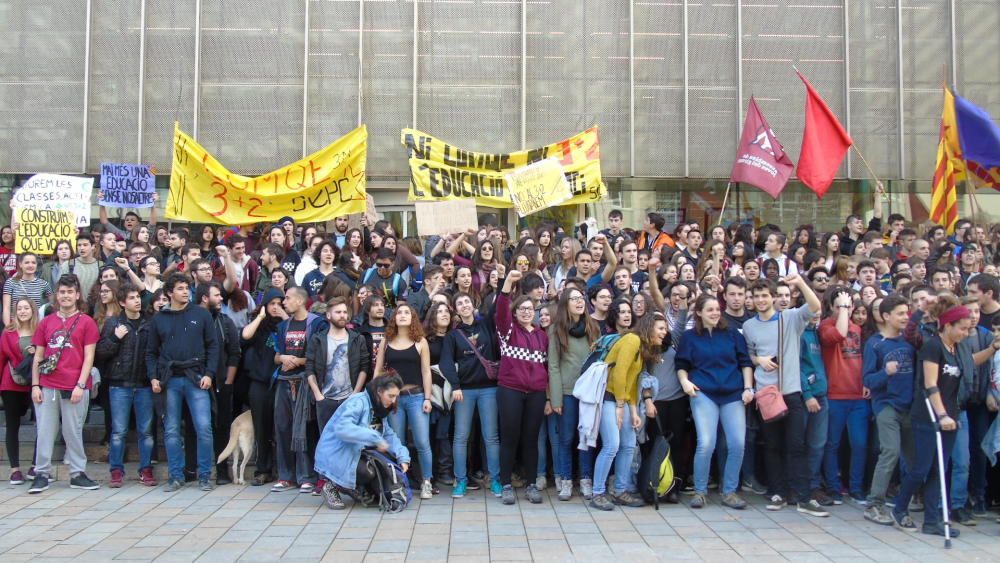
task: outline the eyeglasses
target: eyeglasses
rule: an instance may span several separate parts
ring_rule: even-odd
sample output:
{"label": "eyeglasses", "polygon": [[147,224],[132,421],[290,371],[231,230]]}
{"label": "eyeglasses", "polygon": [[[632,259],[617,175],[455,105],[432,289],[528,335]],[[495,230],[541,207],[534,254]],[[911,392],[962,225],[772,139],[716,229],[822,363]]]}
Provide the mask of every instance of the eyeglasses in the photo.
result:
{"label": "eyeglasses", "polygon": [[830,281],[829,278],[823,277],[817,277],[812,280],[816,283],[827,283]]}
{"label": "eyeglasses", "polygon": [[517,308],[516,311],[519,313],[534,313],[534,307],[529,305],[530,306],[522,306]]}
{"label": "eyeglasses", "polygon": [[585,298],[581,295],[574,295],[568,298],[568,300],[572,302],[581,302],[585,300]]}

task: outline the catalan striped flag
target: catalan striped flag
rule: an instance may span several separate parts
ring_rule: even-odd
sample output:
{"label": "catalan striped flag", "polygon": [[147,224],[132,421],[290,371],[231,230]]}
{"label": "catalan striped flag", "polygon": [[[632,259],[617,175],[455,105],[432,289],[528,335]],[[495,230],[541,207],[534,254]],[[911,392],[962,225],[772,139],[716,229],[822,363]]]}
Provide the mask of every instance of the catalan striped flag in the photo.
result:
{"label": "catalan striped flag", "polygon": [[953,234],[958,218],[958,208],[956,182],[955,161],[947,140],[945,123],[942,122],[941,131],[937,154],[936,166],[933,178],[930,219],[936,223],[944,226],[949,234]]}

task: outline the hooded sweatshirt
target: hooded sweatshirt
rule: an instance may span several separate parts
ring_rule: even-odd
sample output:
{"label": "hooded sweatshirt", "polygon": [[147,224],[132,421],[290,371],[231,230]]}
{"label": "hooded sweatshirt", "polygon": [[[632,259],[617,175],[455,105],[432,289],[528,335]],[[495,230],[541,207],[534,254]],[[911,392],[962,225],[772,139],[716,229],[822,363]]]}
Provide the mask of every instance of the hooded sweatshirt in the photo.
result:
{"label": "hooded sweatshirt", "polygon": [[470,342],[476,345],[478,351],[486,360],[497,361],[498,357],[496,338],[491,319],[487,318],[474,319],[472,324],[460,324],[446,335],[442,344],[439,366],[443,376],[448,380],[454,390],[487,388],[496,386],[497,382],[488,378],[484,367],[470,346]]}
{"label": "hooded sweatshirt", "polygon": [[198,360],[200,364],[199,372],[214,379],[216,375],[215,370],[219,363],[220,345],[212,316],[206,309],[190,303],[182,309],[175,310],[168,307],[164,308],[152,318],[145,353],[148,378],[161,380],[163,375],[168,375],[169,362],[186,362],[192,360]]}
{"label": "hooded sweatshirt", "polygon": [[858,400],[863,399],[861,327],[848,320],[848,332],[845,337],[836,329],[836,315],[822,320],[818,328],[824,364],[826,368],[829,386],[828,397],[832,400]]}
{"label": "hooded sweatshirt", "polygon": [[501,292],[496,299],[496,327],[500,344],[500,365],[498,383],[503,386],[521,392],[534,392],[545,391],[548,387],[547,353],[548,349],[548,334],[538,327],[529,332],[514,321],[509,295]]}

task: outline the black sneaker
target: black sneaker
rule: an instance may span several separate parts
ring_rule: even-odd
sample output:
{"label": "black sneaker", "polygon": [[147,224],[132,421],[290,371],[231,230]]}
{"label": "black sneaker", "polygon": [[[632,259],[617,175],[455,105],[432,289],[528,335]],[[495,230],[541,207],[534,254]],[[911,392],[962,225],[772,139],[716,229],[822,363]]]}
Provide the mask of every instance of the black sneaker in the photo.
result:
{"label": "black sneaker", "polygon": [[[943,524],[938,524],[938,525],[929,527],[925,526],[922,527],[921,532],[925,534],[932,535],[945,536],[945,529]],[[950,538],[956,538],[960,536],[960,530],[950,526],[949,535]]]}
{"label": "black sneaker", "polygon": [[70,489],[96,490],[100,488],[100,485],[92,480],[84,473],[80,472],[75,476],[71,478],[70,485]]}
{"label": "black sneaker", "polygon": [[322,494],[326,504],[330,509],[337,510],[344,510],[346,506],[335,486],[332,482],[328,481],[323,485]]}
{"label": "black sneaker", "polygon": [[40,473],[35,475],[35,477],[31,486],[28,490],[28,494],[37,494],[49,489],[49,480],[47,475]]}
{"label": "black sneaker", "polygon": [[978,522],[967,508],[962,507],[952,511],[950,516],[951,522],[971,527],[976,526]]}
{"label": "black sneaker", "polygon": [[988,514],[985,502],[983,499],[978,499],[972,502],[972,511],[973,516],[978,517],[987,517]]}
{"label": "black sneaker", "polygon": [[200,479],[199,482],[199,487],[201,491],[212,491],[214,488],[209,479]]}

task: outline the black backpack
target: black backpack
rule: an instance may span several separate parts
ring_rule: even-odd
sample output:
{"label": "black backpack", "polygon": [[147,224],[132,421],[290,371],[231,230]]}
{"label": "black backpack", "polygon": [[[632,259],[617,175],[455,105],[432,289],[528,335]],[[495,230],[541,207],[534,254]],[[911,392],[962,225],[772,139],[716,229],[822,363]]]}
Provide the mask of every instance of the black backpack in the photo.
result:
{"label": "black backpack", "polygon": [[408,479],[399,464],[390,456],[371,449],[366,449],[361,452],[359,463],[367,463],[377,477],[367,488],[360,500],[366,506],[378,506],[382,512],[396,513],[400,512],[406,508],[412,499],[412,493]]}
{"label": "black backpack", "polygon": [[[670,454],[671,450],[669,442],[659,431],[650,432],[650,436],[646,443],[641,446],[642,459],[636,477],[636,484],[639,496],[648,504],[652,504],[658,511],[660,502],[676,485]],[[648,427],[652,421],[647,421]]]}

